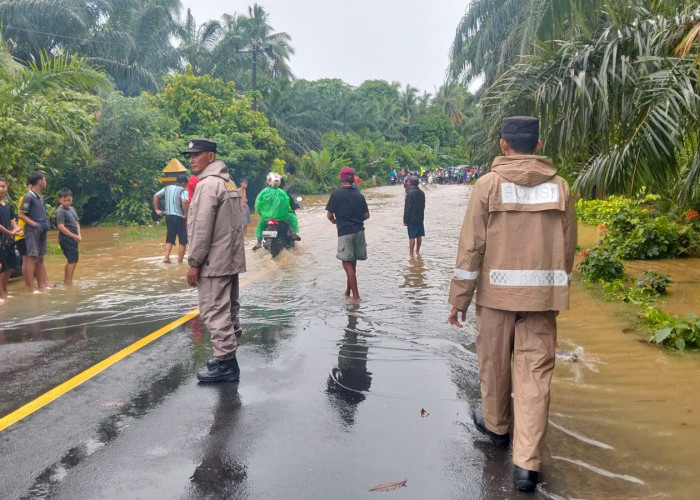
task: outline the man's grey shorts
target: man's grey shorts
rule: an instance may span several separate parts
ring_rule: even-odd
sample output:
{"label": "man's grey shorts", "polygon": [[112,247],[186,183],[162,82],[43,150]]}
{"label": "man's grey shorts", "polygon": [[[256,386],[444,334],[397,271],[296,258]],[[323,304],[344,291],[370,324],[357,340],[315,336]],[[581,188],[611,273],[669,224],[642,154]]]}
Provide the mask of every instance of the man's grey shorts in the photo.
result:
{"label": "man's grey shorts", "polygon": [[26,253],[28,257],[39,257],[47,254],[47,233],[43,229],[30,227],[29,225],[25,225],[25,231]]}
{"label": "man's grey shorts", "polygon": [[336,258],[342,261],[348,261],[367,260],[367,250],[364,231],[360,231],[358,232],[338,237],[338,249]]}

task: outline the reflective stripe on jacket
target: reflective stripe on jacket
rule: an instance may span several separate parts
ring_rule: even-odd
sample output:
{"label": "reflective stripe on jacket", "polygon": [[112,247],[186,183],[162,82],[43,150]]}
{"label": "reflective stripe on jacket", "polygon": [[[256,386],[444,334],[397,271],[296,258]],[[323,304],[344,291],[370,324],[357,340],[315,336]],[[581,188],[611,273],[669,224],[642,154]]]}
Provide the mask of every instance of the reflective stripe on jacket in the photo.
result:
{"label": "reflective stripe on jacket", "polygon": [[568,185],[564,179],[556,175],[556,170],[548,158],[532,155],[520,155],[495,158],[491,172],[478,179],[473,189],[461,232],[454,276],[451,281],[449,303],[460,310],[466,310],[476,290],[476,304],[490,308],[513,311],[568,310],[569,281],[573,267],[577,233],[573,201]]}

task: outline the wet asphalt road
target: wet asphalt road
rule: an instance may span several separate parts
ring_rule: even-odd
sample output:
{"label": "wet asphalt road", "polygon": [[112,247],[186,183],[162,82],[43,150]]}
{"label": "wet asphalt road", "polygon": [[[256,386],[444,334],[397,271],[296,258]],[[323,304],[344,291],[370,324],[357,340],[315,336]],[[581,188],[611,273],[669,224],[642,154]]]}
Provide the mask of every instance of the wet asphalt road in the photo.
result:
{"label": "wet asphalt road", "polygon": [[[325,218],[324,199],[310,201],[300,213],[302,243],[273,262],[268,255],[250,254],[241,294],[244,335],[238,355],[242,372],[240,384],[198,385],[194,374],[211,353],[207,332],[197,318],[142,349],[0,433],[1,498],[135,498],[353,499],[385,497],[411,499],[534,498],[513,491],[509,453],[496,449],[472,428],[470,412],[479,399],[473,311],[463,331],[446,325],[446,299],[458,233],[467,199],[467,189],[455,186],[428,192],[427,235],[422,258],[409,261],[401,212],[404,200],[401,187],[383,188],[367,194],[372,217],[366,225],[370,259],[357,265],[362,304],[350,304],[343,299],[344,273],[335,256],[336,231]],[[118,248],[124,259],[133,260],[134,251],[143,255],[138,266],[123,266],[117,257],[109,279],[129,286],[94,287],[68,301],[59,290],[30,300],[43,301],[43,315],[4,316],[0,325],[4,341],[0,346],[0,417],[192,309],[197,301],[184,282],[184,267],[159,265],[159,244]],[[368,492],[373,485],[406,479],[407,486],[388,493]],[[534,497],[549,497],[546,483]],[[146,279],[133,278],[134,267]]]}

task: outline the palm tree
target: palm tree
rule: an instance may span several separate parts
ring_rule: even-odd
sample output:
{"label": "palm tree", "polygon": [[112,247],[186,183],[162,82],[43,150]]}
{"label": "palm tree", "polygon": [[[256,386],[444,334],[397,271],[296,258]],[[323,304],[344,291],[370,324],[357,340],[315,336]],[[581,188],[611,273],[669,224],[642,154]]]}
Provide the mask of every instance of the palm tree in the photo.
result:
{"label": "palm tree", "polygon": [[158,78],[179,67],[179,55],[171,41],[179,32],[180,0],[136,0],[124,1],[112,0],[110,13],[106,22],[101,23],[90,40],[81,47],[80,52],[90,55],[90,60],[102,64],[115,80],[116,87],[127,95],[135,95],[144,90],[156,91],[158,87]]}
{"label": "palm tree", "polygon": [[[259,63],[273,79],[283,79],[290,80],[294,77],[288,63],[289,57],[294,54],[294,50],[289,43],[292,38],[285,32],[274,33],[272,27],[268,22],[269,15],[265,12],[263,7],[256,4],[248,8],[248,21],[244,30],[248,40],[248,49],[252,54],[252,91],[257,89],[257,71]],[[258,61],[259,57],[263,60]]]}
{"label": "palm tree", "polygon": [[678,183],[682,186],[678,194],[684,199],[696,197],[700,170],[700,155],[698,131],[700,127],[700,79],[692,67],[698,53],[697,46],[691,44],[686,52],[674,53],[685,37],[691,36],[700,21],[700,8],[682,10],[672,15],[654,14],[639,6],[636,10],[627,9],[624,17],[615,12],[607,12],[607,20],[594,36],[550,43],[540,54],[526,57],[501,76],[484,97],[485,110],[494,118],[509,114],[537,114],[543,118],[543,131],[549,154],[559,158],[577,178],[574,187],[584,193],[634,193],[643,185],[662,190]]}
{"label": "palm tree", "polygon": [[14,57],[23,62],[40,64],[42,52],[55,55],[65,52],[85,55],[89,63],[101,66],[112,76],[118,89],[129,95],[135,94],[143,90],[157,91],[159,77],[176,66],[175,52],[170,41],[176,30],[176,20],[180,6],[179,0],[66,0],[59,2],[52,0],[0,0],[0,17],[4,25],[3,35]]}
{"label": "palm tree", "polygon": [[589,32],[596,23],[603,0],[473,0],[458,26],[456,35],[451,48],[451,62],[449,71],[452,78],[468,82],[483,75],[486,86],[493,83],[497,77],[508,69],[521,55],[536,53],[538,40],[549,40],[575,37],[579,34]]}
{"label": "palm tree", "polygon": [[3,26],[3,38],[7,41],[8,47],[13,56],[24,62],[34,61],[36,63],[40,61],[42,52],[52,54],[64,50],[72,52],[86,40],[90,38],[93,31],[103,19],[109,16],[111,5],[107,0],[67,0],[59,2],[52,0],[0,0],[0,16]]}
{"label": "palm tree", "polygon": [[459,126],[467,117],[466,110],[474,106],[474,97],[467,90],[464,86],[453,81],[447,82],[440,87],[437,91],[433,102],[438,105],[448,117],[453,127]]}
{"label": "palm tree", "polygon": [[[3,118],[0,131],[7,125],[10,129],[3,132],[3,139],[0,143],[0,173],[16,180],[24,177],[26,168],[35,168],[36,163],[43,155],[37,148],[63,147],[85,156],[90,156],[89,137],[90,128],[85,108],[92,99],[92,106],[98,105],[97,98],[76,92],[94,92],[99,89],[107,92],[112,88],[106,75],[100,70],[88,64],[85,58],[63,54],[53,57],[44,52],[38,54],[38,61],[25,66],[13,61],[4,45],[0,41],[0,114]],[[34,145],[34,151],[28,154],[17,155],[18,150],[27,153],[28,141]]]}
{"label": "palm tree", "polygon": [[221,39],[222,35],[222,29],[221,24],[217,21],[211,20],[198,26],[194,17],[191,12],[188,8],[184,22],[180,27],[179,34],[181,42],[178,48],[182,68],[190,66],[195,75],[200,76],[211,71],[214,65],[212,54],[215,48]]}

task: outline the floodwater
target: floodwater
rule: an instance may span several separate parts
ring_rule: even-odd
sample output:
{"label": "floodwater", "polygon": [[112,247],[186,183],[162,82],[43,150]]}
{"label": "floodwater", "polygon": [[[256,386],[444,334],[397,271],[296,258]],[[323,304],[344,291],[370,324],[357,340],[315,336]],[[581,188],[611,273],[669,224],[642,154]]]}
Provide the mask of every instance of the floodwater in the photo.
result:
{"label": "floodwater", "polygon": [[[473,309],[462,331],[447,324],[447,294],[461,224],[471,188],[463,186],[432,186],[427,189],[426,232],[421,258],[410,260],[402,218],[403,188],[394,186],[365,191],[372,217],[366,222],[369,260],[357,264],[361,304],[344,300],[344,272],[335,257],[335,228],[325,219],[325,196],[307,198],[299,212],[301,244],[273,260],[266,254],[247,251],[248,271],[242,278],[241,313],[245,331],[239,355],[243,375],[239,386],[198,387],[193,374],[211,352],[206,333],[197,319],[176,330],[0,434],[0,469],[8,470],[27,458],[30,467],[4,479],[11,497],[115,498],[159,496],[181,498],[375,498],[368,490],[374,484],[408,479],[407,486],[391,494],[409,498],[520,498],[511,485],[508,454],[494,450],[472,429],[470,410],[479,400]],[[669,353],[639,341],[646,336],[634,329],[628,305],[601,302],[577,284],[572,289],[571,310],[559,314],[559,346],[571,350],[582,346],[584,353],[579,362],[558,361],[554,377],[547,452],[538,495],[545,498],[694,498],[700,485],[696,464],[700,463],[700,355]],[[197,294],[185,285],[185,266],[162,263],[161,241],[126,242],[120,230],[87,228],[75,285],[29,296],[13,281],[11,298],[0,309],[0,417],[195,307]],[[658,262],[677,284],[698,282],[699,261]],[[58,283],[62,272],[63,256],[48,256],[49,276]],[[56,427],[50,453],[41,446],[46,426]],[[696,286],[675,293],[692,308]],[[250,225],[247,248],[254,244]]]}

